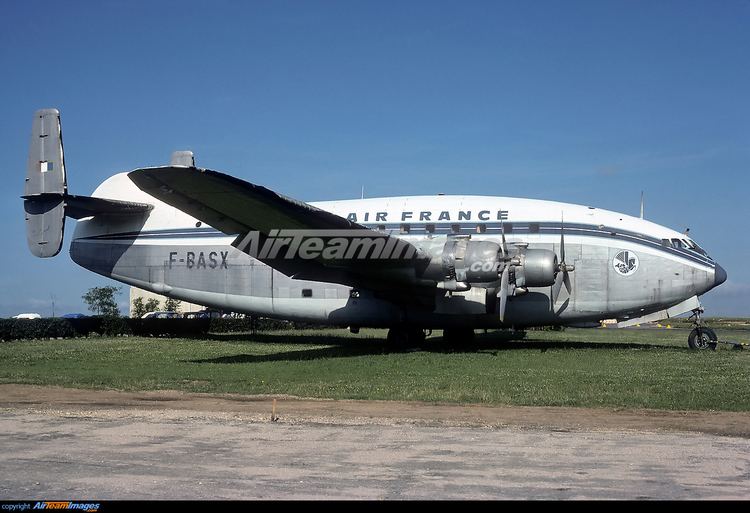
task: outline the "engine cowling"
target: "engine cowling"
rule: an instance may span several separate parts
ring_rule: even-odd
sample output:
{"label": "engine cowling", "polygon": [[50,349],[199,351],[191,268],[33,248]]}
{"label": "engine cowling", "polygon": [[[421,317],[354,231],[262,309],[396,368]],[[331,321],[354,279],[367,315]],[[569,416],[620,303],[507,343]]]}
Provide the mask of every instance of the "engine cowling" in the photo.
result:
{"label": "engine cowling", "polygon": [[459,287],[465,290],[473,284],[488,284],[497,282],[505,266],[510,266],[510,282],[517,288],[553,286],[559,268],[557,255],[552,251],[544,249],[526,249],[524,244],[509,249],[510,254],[504,257],[500,244],[490,241],[473,241],[467,238],[454,238],[449,240],[441,247],[436,248],[429,265],[423,273],[423,277],[437,281],[442,288]]}
{"label": "engine cowling", "polygon": [[441,282],[484,283],[493,282],[498,279],[498,271],[503,267],[499,244],[489,241],[474,241],[464,238],[455,238],[447,241],[443,246],[441,251],[432,258],[430,265],[425,272],[424,277]]}
{"label": "engine cowling", "polygon": [[514,283],[516,287],[539,287],[550,286],[555,283],[555,277],[558,270],[558,262],[557,255],[552,251],[544,249],[528,249],[519,255],[520,265],[514,266],[514,272],[515,276]]}

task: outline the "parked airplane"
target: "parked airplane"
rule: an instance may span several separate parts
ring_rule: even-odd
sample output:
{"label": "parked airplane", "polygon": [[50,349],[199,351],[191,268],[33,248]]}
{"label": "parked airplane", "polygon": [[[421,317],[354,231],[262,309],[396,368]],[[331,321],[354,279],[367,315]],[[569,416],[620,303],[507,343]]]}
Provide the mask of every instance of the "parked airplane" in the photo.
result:
{"label": "parked airplane", "polygon": [[697,321],[688,341],[690,348],[714,348],[717,342],[715,332],[701,325],[699,296],[726,281],[726,272],[689,236],[645,220],[593,207],[529,199],[487,196],[412,196],[304,203],[226,174],[195,167],[192,152],[175,152],[170,166],[138,169],[110,177],[89,196],[68,195],[59,112],[55,108],[35,112],[24,195],[28,245],[34,256],[51,258],[61,250],[66,216],[78,219],[69,252],[75,263],[104,276],[163,295],[211,307],[264,316],[348,326],[355,332],[360,327],[388,327],[388,340],[395,343],[422,342],[425,329],[443,328],[446,337],[458,340],[472,335],[475,328],[528,327],[542,325],[597,325],[603,319],[618,319],[620,327],[694,312]]}

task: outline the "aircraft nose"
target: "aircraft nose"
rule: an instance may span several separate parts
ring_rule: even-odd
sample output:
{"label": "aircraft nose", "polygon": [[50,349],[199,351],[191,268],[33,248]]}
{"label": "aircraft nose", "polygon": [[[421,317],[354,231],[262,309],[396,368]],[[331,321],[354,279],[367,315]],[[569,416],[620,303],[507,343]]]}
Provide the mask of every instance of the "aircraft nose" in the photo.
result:
{"label": "aircraft nose", "polygon": [[727,274],[726,272],[720,265],[716,264],[715,269],[715,276],[714,287],[718,286],[725,282],[727,278]]}

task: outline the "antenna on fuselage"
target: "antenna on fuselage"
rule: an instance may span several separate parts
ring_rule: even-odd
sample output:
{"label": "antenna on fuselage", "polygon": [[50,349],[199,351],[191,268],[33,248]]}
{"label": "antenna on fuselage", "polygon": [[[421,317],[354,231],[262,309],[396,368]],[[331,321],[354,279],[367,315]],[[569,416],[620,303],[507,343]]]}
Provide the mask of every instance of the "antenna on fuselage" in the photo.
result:
{"label": "antenna on fuselage", "polygon": [[361,199],[364,199],[364,185],[362,185],[361,190]]}
{"label": "antenna on fuselage", "polygon": [[643,219],[644,219],[644,191],[641,191],[640,210],[640,218]]}

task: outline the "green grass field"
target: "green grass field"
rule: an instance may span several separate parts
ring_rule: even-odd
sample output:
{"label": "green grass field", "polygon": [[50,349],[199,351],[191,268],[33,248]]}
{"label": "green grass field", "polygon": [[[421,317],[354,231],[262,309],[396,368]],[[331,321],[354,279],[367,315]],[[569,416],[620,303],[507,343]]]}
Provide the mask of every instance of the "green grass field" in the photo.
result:
{"label": "green grass field", "polygon": [[[569,329],[562,332],[528,332],[526,340],[512,341],[501,332],[478,334],[474,342],[465,346],[446,346],[437,332],[420,350],[396,351],[384,345],[385,330],[364,330],[357,336],[342,330],[312,330],[251,335],[218,335],[206,339],[128,338],[99,338],[0,343],[0,382],[127,390],[171,389],[198,392],[254,394],[288,394],[305,397],[351,399],[406,400],[517,405],[549,405],[595,407],[750,411],[750,350],[735,351],[724,345],[716,351],[688,351],[686,329]],[[718,331],[720,339],[750,343],[750,330],[728,329]]]}

